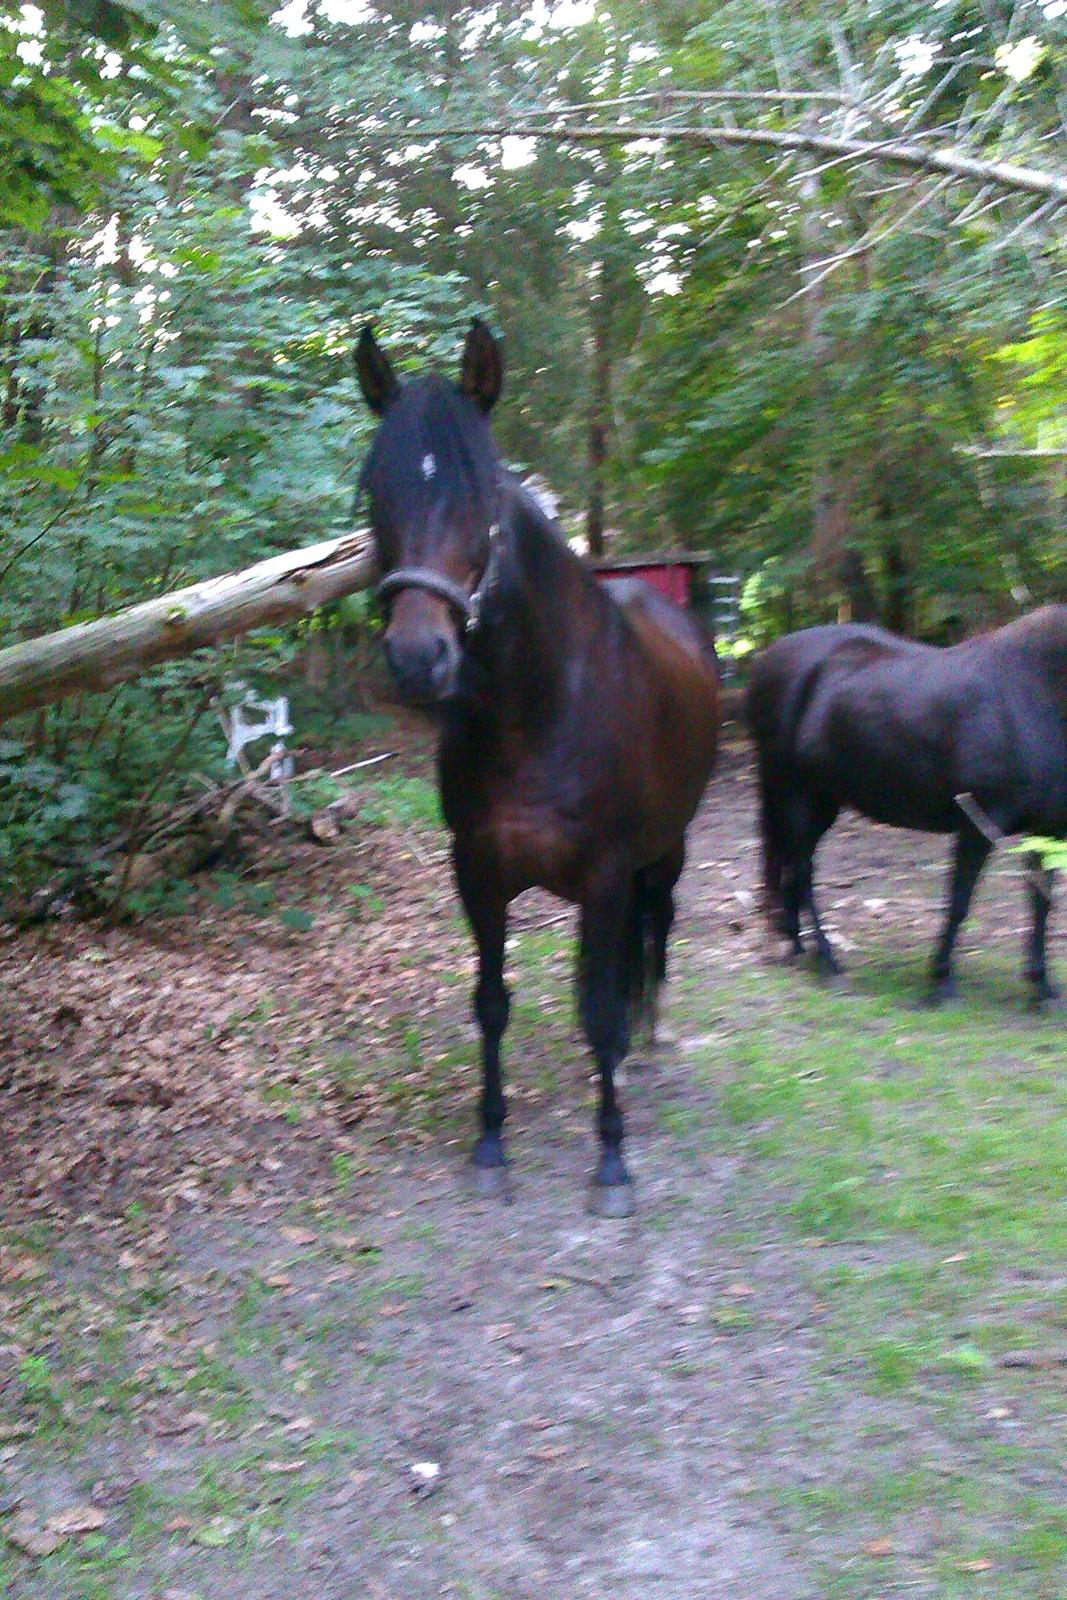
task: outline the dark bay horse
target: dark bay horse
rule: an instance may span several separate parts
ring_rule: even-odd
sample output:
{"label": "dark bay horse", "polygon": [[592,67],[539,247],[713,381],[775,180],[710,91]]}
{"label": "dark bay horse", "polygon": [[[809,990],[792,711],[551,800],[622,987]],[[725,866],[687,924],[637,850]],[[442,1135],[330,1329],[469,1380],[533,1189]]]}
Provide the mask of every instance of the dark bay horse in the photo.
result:
{"label": "dark bay horse", "polygon": [[580,907],[579,1010],[600,1076],[599,1155],[592,1191],[593,1210],[604,1217],[630,1214],[633,1188],[622,1155],[623,1125],[614,1075],[628,1048],[631,1014],[664,976],[675,884],[683,865],[685,834],[713,767],[719,722],[718,675],[711,641],[687,615],[640,583],[609,596],[499,459],[486,421],[503,381],[500,352],[486,326],[475,320],[467,339],[458,386],[436,375],[400,384],[368,327],[357,344],[356,365],[364,397],[381,420],[363,471],[389,617],[385,638],[386,659],[405,698],[434,706],[440,718],[439,779],[458,888],[477,944],[479,969],[473,1007],[484,1040],[480,1133],[473,1152],[476,1188],[487,1195],[507,1190],[500,1046],[510,1012],[503,960],[509,901],[527,888],[539,885]]}
{"label": "dark bay horse", "polygon": [[[925,831],[956,834],[946,917],[933,959],[928,1004],[953,994],[952,950],[993,843],[1002,836],[1019,833],[1061,838],[1067,833],[1067,605],[1054,605],[948,649],[905,640],[875,627],[848,624],[813,628],[786,636],[762,653],[755,662],[748,694],[748,715],[757,745],[766,904],[797,954],[802,950],[801,917],[810,916],[818,966],[829,974],[841,970],[819,921],[812,889],[815,847],[845,806],[876,821]],[[1053,877],[1036,854],[1028,856],[1031,923],[1025,970],[1039,1006],[1058,999],[1047,974],[1045,947]]]}

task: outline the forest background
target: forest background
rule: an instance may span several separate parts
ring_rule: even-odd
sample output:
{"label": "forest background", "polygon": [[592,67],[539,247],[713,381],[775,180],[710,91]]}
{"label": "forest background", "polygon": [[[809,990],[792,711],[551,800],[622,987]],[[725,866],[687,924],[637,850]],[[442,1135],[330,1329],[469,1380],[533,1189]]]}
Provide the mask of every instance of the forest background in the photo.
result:
{"label": "forest background", "polygon": [[[506,344],[507,390],[494,427],[508,461],[551,485],[567,530],[595,553],[694,548],[743,583],[743,647],[806,623],[848,614],[941,641],[1067,592],[1067,312],[1064,209],[1067,127],[1067,0],[728,1],[720,5],[572,0],[477,5],[295,0],[273,14],[254,0],[120,4],[110,0],[0,8],[0,646],[30,637],[359,524],[355,486],[370,427],[350,366],[353,339],[368,318],[404,367],[453,362],[471,314],[485,315]],[[236,681],[310,690],[326,715],[359,712],[361,600],[216,654],[158,667],[135,683],[8,722],[0,742],[0,873],[23,890],[78,853],[85,858],[151,794],[156,802],[223,760],[209,695]],[[977,162],[972,176],[878,157],[900,141]],[[783,132],[864,142],[872,160],[773,144]],[[1048,194],[1004,176],[1005,163],[1060,177]]]}

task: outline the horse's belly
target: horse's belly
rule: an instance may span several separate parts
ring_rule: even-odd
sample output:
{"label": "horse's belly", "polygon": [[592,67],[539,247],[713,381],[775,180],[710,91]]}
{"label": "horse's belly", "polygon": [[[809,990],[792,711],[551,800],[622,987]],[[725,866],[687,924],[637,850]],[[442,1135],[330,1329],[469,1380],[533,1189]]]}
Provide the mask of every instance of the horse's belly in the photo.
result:
{"label": "horse's belly", "polygon": [[913,730],[894,722],[889,706],[878,717],[862,716],[842,697],[837,702],[813,706],[801,729],[797,757],[811,787],[839,805],[845,805],[880,823],[926,831],[950,831],[959,823],[954,797],[951,751],[938,739],[917,737]]}

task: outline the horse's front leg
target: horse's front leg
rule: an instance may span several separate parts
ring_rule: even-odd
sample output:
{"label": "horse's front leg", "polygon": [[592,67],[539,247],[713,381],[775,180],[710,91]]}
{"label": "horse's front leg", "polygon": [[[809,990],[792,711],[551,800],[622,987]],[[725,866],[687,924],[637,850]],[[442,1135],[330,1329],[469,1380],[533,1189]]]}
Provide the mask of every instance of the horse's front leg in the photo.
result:
{"label": "horse's front leg", "polygon": [[601,1150],[592,1185],[590,1204],[595,1215],[611,1218],[629,1216],[634,1210],[633,1185],[622,1156],[623,1118],[615,1093],[615,1073],[627,1051],[629,1039],[629,1009],[626,989],[625,944],[633,882],[632,874],[621,874],[582,905],[578,978],[580,1016],[600,1074],[600,1099],[597,1126]]}
{"label": "horse's front leg", "polygon": [[493,885],[493,873],[480,870],[457,850],[453,853],[458,888],[478,949],[479,972],[473,999],[474,1014],[482,1035],[483,1084],[480,1105],[480,1132],[472,1153],[475,1191],[485,1197],[498,1196],[507,1192],[507,1163],[502,1132],[507,1110],[501,1071],[501,1041],[507,1026],[510,1008],[509,993],[503,976],[507,913],[507,902]]}
{"label": "horse's front leg", "polygon": [[955,995],[955,987],[952,964],[954,947],[959,930],[968,913],[976,884],[992,848],[991,842],[966,819],[957,834],[952,868],[946,919],[933,959],[929,988],[923,999],[924,1006],[935,1006]]}
{"label": "horse's front leg", "polygon": [[1047,923],[1051,908],[1055,874],[1053,870],[1044,868],[1040,853],[1032,852],[1026,856],[1031,919],[1025,975],[1033,986],[1035,1004],[1040,1009],[1052,1007],[1061,1001],[1060,993],[1048,977],[1046,958]]}

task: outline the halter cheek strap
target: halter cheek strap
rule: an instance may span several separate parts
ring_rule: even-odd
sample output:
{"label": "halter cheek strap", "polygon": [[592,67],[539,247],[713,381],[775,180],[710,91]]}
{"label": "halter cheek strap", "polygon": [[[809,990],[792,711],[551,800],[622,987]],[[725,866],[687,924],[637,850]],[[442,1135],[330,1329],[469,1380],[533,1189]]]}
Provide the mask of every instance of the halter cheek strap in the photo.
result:
{"label": "halter cheek strap", "polygon": [[477,626],[480,618],[481,604],[490,582],[490,568],[499,533],[499,524],[494,521],[489,530],[490,553],[481,578],[473,591],[469,594],[455,581],[429,567],[413,566],[393,569],[379,582],[376,592],[380,599],[385,599],[405,589],[416,588],[443,600],[454,608],[462,618],[465,632],[470,634]]}

